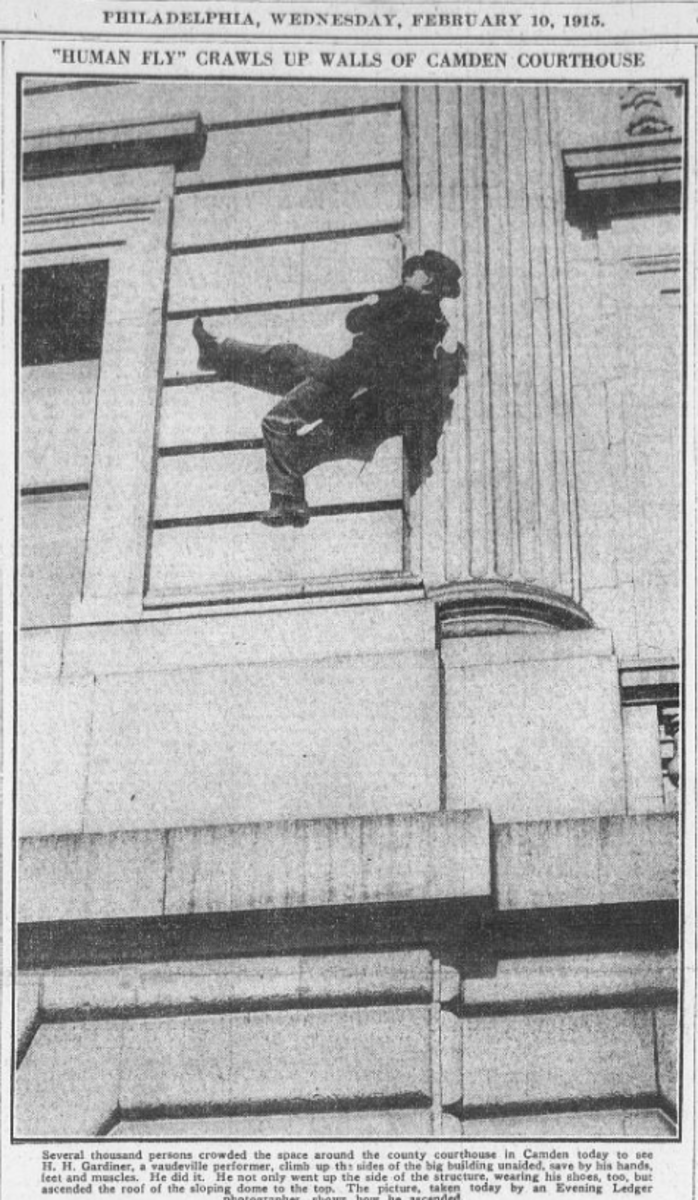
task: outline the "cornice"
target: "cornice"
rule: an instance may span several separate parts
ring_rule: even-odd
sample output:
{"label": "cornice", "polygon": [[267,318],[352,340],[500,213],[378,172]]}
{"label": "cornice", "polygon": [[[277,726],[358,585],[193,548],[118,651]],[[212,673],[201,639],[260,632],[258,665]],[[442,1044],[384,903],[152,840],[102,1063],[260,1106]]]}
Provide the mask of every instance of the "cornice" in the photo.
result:
{"label": "cornice", "polygon": [[198,166],[206,147],[206,130],[199,115],[136,123],[116,123],[112,125],[84,127],[32,134],[23,138],[23,176],[26,181],[67,175],[171,165],[178,170],[192,169]]}
{"label": "cornice", "polygon": [[682,139],[678,137],[654,137],[615,145],[563,151],[567,218],[574,224],[589,225],[619,216],[676,209],[680,206],[683,165]]}

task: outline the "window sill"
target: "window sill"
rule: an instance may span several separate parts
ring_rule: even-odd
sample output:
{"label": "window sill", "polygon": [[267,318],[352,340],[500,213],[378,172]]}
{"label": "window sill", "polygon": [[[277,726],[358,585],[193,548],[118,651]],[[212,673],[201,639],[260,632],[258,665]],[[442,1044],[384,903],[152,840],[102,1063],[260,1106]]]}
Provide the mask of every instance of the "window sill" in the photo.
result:
{"label": "window sill", "polygon": [[195,593],[191,591],[150,592],[143,602],[143,616],[174,615],[228,611],[264,611],[277,608],[308,607],[406,601],[425,598],[422,582],[415,576],[403,573],[390,573],[381,575],[347,576],[338,578],[316,579],[311,582],[293,581],[272,584],[266,587],[261,583]]}

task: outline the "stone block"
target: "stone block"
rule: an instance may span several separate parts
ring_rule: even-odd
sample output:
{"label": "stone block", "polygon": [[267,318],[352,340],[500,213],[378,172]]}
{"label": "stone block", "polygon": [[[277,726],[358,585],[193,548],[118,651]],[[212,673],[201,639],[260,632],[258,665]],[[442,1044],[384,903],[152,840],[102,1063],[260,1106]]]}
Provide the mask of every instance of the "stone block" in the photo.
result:
{"label": "stone block", "polygon": [[656,1093],[652,1016],[649,1010],[617,1009],[599,1009],[569,1012],[465,1019],[463,1031],[463,1102],[465,1108],[553,1102],[642,1097]]}
{"label": "stone block", "polygon": [[434,653],[404,654],[287,663],[158,672],[141,677],[113,675],[98,681],[93,728],[93,746],[85,824],[88,831],[180,826],[438,809],[439,769],[438,695],[437,663]]}
{"label": "stone block", "polygon": [[613,631],[614,646],[619,657],[637,657],[639,653],[637,606],[634,582],[620,583],[613,588],[603,587],[584,589],[584,607],[599,627]]}
{"label": "stone block", "polygon": [[72,603],[79,598],[85,553],[88,506],[88,493],[86,489],[62,492],[29,494],[22,497],[20,515],[19,589],[19,620],[22,627],[60,625],[69,622]]}
{"label": "stone block", "polygon": [[304,582],[321,581],[325,587],[344,581],[346,586],[353,577],[399,576],[403,569],[403,509],[391,509],[315,517],[306,528],[268,529],[256,520],[257,510],[253,509],[247,522],[155,529],[153,536],[149,590],[146,598],[150,603],[208,601],[214,596],[223,601],[247,595],[254,597],[302,592]]}
{"label": "stone block", "polygon": [[580,520],[580,542],[582,549],[581,569],[585,588],[613,587],[619,582],[618,544],[619,540],[618,513],[609,516]]}
{"label": "stone block", "polygon": [[96,920],[102,918],[124,916],[153,916],[162,912],[165,842],[161,833],[126,832],[100,835],[87,834],[25,839],[20,844],[18,875],[18,921],[25,923],[67,920]]}
{"label": "stone block", "polygon": [[624,952],[583,955],[499,960],[494,978],[471,978],[463,980],[461,995],[465,1008],[475,1008],[565,1002],[617,997],[642,996],[646,1002],[653,997],[666,997],[667,993],[675,993],[678,985],[676,953],[668,952]]}
{"label": "stone block", "polygon": [[60,363],[22,368],[21,377],[22,404],[21,413],[21,448],[20,479],[22,487],[70,485],[90,479],[93,447],[95,403],[100,360],[93,359],[83,362]]}
{"label": "stone block", "polygon": [[[431,999],[431,957],[426,950],[364,954],[299,956],[145,964],[47,972],[43,977],[42,1010],[54,1019],[71,1015],[85,1019],[106,1014],[137,1015],[232,1010],[250,1005],[274,1006],[362,1000],[377,1002],[400,998],[429,1003]],[[37,976],[22,981],[22,1012],[38,1007]]]}
{"label": "stone block", "polygon": [[501,1139],[514,1138],[569,1139],[592,1138],[668,1139],[676,1136],[676,1126],[659,1110],[626,1108],[600,1109],[535,1114],[523,1113],[513,1116],[486,1119],[466,1120],[462,1122],[462,1136],[466,1138]]}
{"label": "stone block", "polygon": [[[135,88],[130,82],[107,88],[95,88],[85,92],[83,120],[78,123],[88,126],[109,123],[116,111],[124,123],[199,113],[205,125],[229,123],[233,113],[236,121],[262,121],[338,109],[355,108],[358,101],[366,105],[400,102],[399,84],[363,85],[358,89],[355,83],[321,85],[314,83],[225,82],[202,79],[142,81]],[[25,106],[24,134],[39,133],[53,128],[64,129],[77,125],[75,92],[69,91],[64,93],[35,94]],[[191,175],[184,171],[180,181],[187,183]]]}
{"label": "stone block", "polygon": [[491,892],[491,861],[488,814],[443,814],[437,813],[252,824],[236,826],[164,830],[160,833],[134,832],[30,839],[20,847],[19,922],[155,916],[200,912],[241,912],[279,908],[369,904],[415,900],[488,899]]}
{"label": "stone block", "polygon": [[[241,440],[261,438],[261,422],[275,400],[269,394],[229,382],[205,381],[163,387],[159,419],[158,438],[160,449],[202,446]],[[195,342],[191,346],[182,338],[182,353],[194,353]],[[189,328],[188,323],[178,322],[182,329]],[[162,468],[164,459],[160,458],[158,468]]]}
{"label": "stone block", "polygon": [[366,237],[259,247],[247,250],[215,251],[177,257],[173,260],[170,284],[170,312],[260,304],[272,305],[280,302],[338,297],[391,288],[399,281],[401,272],[401,244],[395,234],[385,233]]}
{"label": "stone block", "polygon": [[334,1138],[364,1139],[427,1138],[433,1135],[433,1118],[431,1108],[407,1109],[305,1113],[264,1114],[234,1117],[211,1117],[141,1120],[123,1120],[109,1135],[113,1139],[133,1140],[144,1138],[173,1139],[177,1141],[193,1138],[208,1139],[301,1139]]}
{"label": "stone block", "polygon": [[[155,520],[257,512],[268,508],[269,490],[263,449],[255,448],[163,456],[158,461],[155,513]],[[324,464],[312,470],[306,477],[306,495],[310,506],[364,503],[391,500],[402,501],[403,489],[402,443],[398,437],[382,444],[369,464],[346,460]]]}
{"label": "stone block", "polygon": [[[174,180],[174,170],[170,165],[139,170],[105,171],[68,175],[47,180],[28,181],[23,184],[23,211],[25,216],[44,214],[48,211],[61,212],[156,201],[171,197]],[[45,235],[38,231],[32,235],[32,249],[65,248],[65,229],[59,226],[47,229]],[[71,236],[78,244],[94,242],[94,225],[90,222],[86,226],[71,230]],[[68,91],[62,98],[74,111],[63,127],[63,132],[75,123],[75,93]],[[113,122],[113,107],[106,123]],[[141,268],[145,273],[147,264],[141,264]]]}
{"label": "stone block", "polygon": [[628,812],[635,813],[661,811],[664,807],[664,796],[657,710],[654,705],[638,705],[622,708]]}
{"label": "stone block", "polygon": [[348,1009],[239,1014],[230,1016],[192,1017],[130,1021],[125,1027],[123,1081],[118,1100],[122,1112],[187,1108],[200,1111],[203,1116],[211,1105],[288,1105],[302,1109],[304,1104],[362,1102],[388,1098],[427,1102],[431,1094],[429,1008],[384,1008],[376,1009]]}
{"label": "stone block", "polygon": [[462,1076],[462,1059],[463,1055],[462,1034],[462,1021],[452,1012],[442,1011],[440,1017],[439,1039],[440,1081],[441,1090],[440,1105],[445,1108],[460,1104],[463,1089]]}
{"label": "stone block", "polygon": [[674,654],[680,641],[681,615],[681,585],[677,568],[673,573],[642,578],[636,582],[636,597],[638,628],[638,653],[640,657],[662,657],[669,654]]}
{"label": "stone block", "polygon": [[678,890],[678,840],[676,818],[672,813],[622,817],[514,824],[496,831],[498,904],[503,909],[527,909],[565,907],[579,905],[638,903],[677,899]]}
{"label": "stone block", "polygon": [[19,921],[32,922],[244,911],[442,899],[489,899],[491,889],[489,819],[485,813],[443,814],[438,812],[352,819],[280,822],[148,832],[140,831],[25,840],[20,849]]}
{"label": "stone block", "polygon": [[[17,781],[18,831],[21,838],[77,831],[82,828],[87,788],[90,731],[94,699],[94,681],[88,678],[58,681],[21,677],[18,691],[18,774]],[[24,649],[28,650],[31,643],[25,642]]]}
{"label": "stone block", "polygon": [[489,818],[485,813],[451,814],[432,813],[307,822],[300,821],[231,827],[173,831],[169,839],[166,913],[205,912],[444,899],[462,897],[484,898],[490,895]]}
{"label": "stone block", "polygon": [[41,680],[44,687],[50,682],[57,683],[62,673],[64,642],[66,629],[60,628],[51,628],[23,629],[18,642],[17,653],[19,687],[23,686],[24,681],[33,680]]}
{"label": "stone block", "polygon": [[581,632],[561,631],[549,634],[537,633],[534,637],[529,634],[513,634],[483,638],[450,639],[441,644],[445,662],[449,668],[470,669],[477,666],[503,665],[548,662],[568,662],[580,659],[613,657],[613,641],[610,633],[603,629],[591,629]]}
{"label": "stone block", "polygon": [[617,499],[616,484],[609,462],[610,452],[606,453],[601,461],[597,450],[585,450],[575,456],[576,473],[579,479],[579,493],[580,515],[583,520],[597,519],[612,516]]}
{"label": "stone block", "polygon": [[[557,635],[540,634],[498,639],[455,639],[442,645],[445,693],[447,799],[449,807],[488,807],[495,822],[569,817],[623,811],[625,802],[618,669],[614,656],[600,650],[598,637],[584,633],[559,635],[564,641],[557,648]],[[482,661],[490,646],[475,647],[473,662],[468,641],[500,643],[502,650],[493,649],[491,662]],[[509,651],[506,645],[510,640],[518,644]],[[569,649],[576,642],[574,655]]]}
{"label": "stone block", "polygon": [[247,663],[296,662],[398,654],[407,650],[417,653],[435,650],[433,608],[427,603],[367,603],[339,607],[334,600],[330,605],[263,610],[256,604],[253,611],[219,614],[214,618],[189,617],[102,627],[74,627],[60,634],[63,651],[62,673],[64,677],[127,675],[144,676],[169,672]]}
{"label": "stone block", "polygon": [[41,1025],[16,1077],[15,1096],[15,1135],[24,1138],[81,1138],[98,1136],[118,1110],[122,1038],[124,1027],[122,1022],[102,1021]]}
{"label": "stone block", "polygon": [[401,160],[401,112],[397,109],[378,112],[363,112],[359,109],[348,116],[326,116],[291,122],[275,122],[231,129],[213,129],[209,131],[205,155],[199,170],[179,177],[184,186],[215,182],[248,179],[324,170],[330,170],[396,161]]}
{"label": "stone block", "polygon": [[678,1013],[675,1005],[664,1005],[655,1010],[655,1028],[658,1087],[660,1096],[675,1111],[678,1107],[679,1092],[678,1087]]}
{"label": "stone block", "polygon": [[42,978],[39,974],[17,973],[15,985],[14,1027],[15,1049],[17,1059],[23,1056],[39,1024],[42,1007]]}
{"label": "stone block", "polygon": [[361,173],[318,179],[259,184],[180,195],[176,198],[173,239],[175,249],[296,236],[360,229],[364,227],[397,226],[402,222],[402,179],[400,170],[391,169],[371,174]]}

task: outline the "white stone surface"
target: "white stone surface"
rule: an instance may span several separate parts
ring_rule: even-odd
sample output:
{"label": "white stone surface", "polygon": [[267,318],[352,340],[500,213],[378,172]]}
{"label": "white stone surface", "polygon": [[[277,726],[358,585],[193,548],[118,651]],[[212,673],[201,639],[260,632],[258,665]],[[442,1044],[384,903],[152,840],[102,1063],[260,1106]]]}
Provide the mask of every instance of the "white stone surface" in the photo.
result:
{"label": "white stone surface", "polygon": [[[623,812],[625,803],[618,667],[612,654],[599,652],[598,642],[592,633],[585,657],[586,633],[562,635],[558,656],[550,657],[557,635],[529,635],[526,658],[515,659],[527,637],[511,638],[519,645],[502,661],[509,638],[492,639],[492,646],[503,645],[501,654],[495,650],[492,663],[482,662],[485,639],[474,639],[476,661],[469,665],[467,640],[444,642],[441,652],[445,671],[446,768],[448,806],[489,807],[496,822],[582,816],[594,813]],[[574,655],[568,649],[576,641]]]}
{"label": "white stone surface", "polygon": [[59,679],[63,661],[64,627],[23,630],[17,649],[18,675],[20,681],[30,679],[55,682]]}
{"label": "white stone surface", "polygon": [[118,1104],[123,1022],[44,1024],[38,1031],[16,1078],[15,1093],[15,1134],[20,1137],[51,1139],[57,1137],[85,1138],[96,1136],[116,1113]]}
{"label": "white stone surface", "polygon": [[589,629],[582,632],[553,631],[530,634],[510,634],[499,636],[454,638],[443,642],[442,649],[449,666],[467,668],[500,664],[556,662],[598,657],[603,658],[614,655],[611,634],[607,630]]}
{"label": "white stone surface", "polygon": [[[112,239],[95,233],[95,226],[88,214],[96,209],[114,206],[137,205],[145,199],[152,200],[171,195],[173,184],[173,169],[170,165],[136,170],[100,172],[53,177],[48,180],[26,181],[22,188],[23,217],[45,218],[50,212],[68,222],[67,229],[50,227],[44,232],[34,227],[24,249],[52,249],[65,244],[66,232],[77,245],[89,244],[94,252],[94,243]],[[52,101],[55,109],[67,101],[74,111],[75,96],[64,95],[58,105],[54,94],[47,98]],[[113,107],[109,114],[113,120]]]}
{"label": "white stone surface", "polygon": [[398,225],[402,219],[402,178],[399,170],[384,171],[318,179],[217,189],[213,191],[181,194],[176,198],[172,248],[211,246],[220,243],[280,238],[378,226]]}
{"label": "white stone surface", "polygon": [[656,1093],[652,1020],[649,1010],[619,1009],[601,1009],[584,1011],[465,1019],[463,1033],[463,1107],[511,1104],[537,1104],[551,1101],[622,1098],[627,1100]]}
{"label": "white stone surface", "polygon": [[671,815],[644,814],[635,816],[546,822],[516,823],[496,831],[498,904],[501,909],[553,908],[581,905],[637,903],[677,899],[678,893],[678,844],[676,818]]}
{"label": "white stone surface", "polygon": [[575,427],[584,604],[597,623],[612,629],[617,650],[621,655],[661,655],[676,643],[680,626],[680,604],[677,587],[680,567],[680,426],[682,409],[680,215],[666,212],[610,223],[585,243],[577,230],[568,230],[571,360],[575,391]]}
{"label": "white stone surface", "polygon": [[29,1027],[38,1013],[38,990],[41,983],[41,1011],[52,1019],[78,1016],[82,1019],[121,1015],[160,1015],[169,1012],[209,1012],[255,1005],[273,1007],[361,1001],[365,1003],[401,999],[429,1003],[432,990],[432,961],[427,950],[360,953],[181,962],[149,963],[51,971],[40,975],[19,975],[19,994],[26,1017],[23,1024]]}
{"label": "white stone surface", "polygon": [[105,627],[75,627],[61,632],[59,647],[47,647],[39,631],[31,634],[31,643],[25,639],[26,659],[23,669],[30,672],[35,637],[41,639],[37,652],[42,663],[53,670],[57,653],[62,652],[61,675],[66,679],[84,676],[135,675],[248,663],[293,662],[402,653],[407,649],[416,653],[435,650],[434,614],[431,604],[423,602],[361,604],[345,607],[278,608],[268,611],[170,618],[129,625],[124,623]]}
{"label": "white stone surface", "polygon": [[171,266],[169,301],[169,312],[261,304],[328,298],[389,288],[399,283],[401,266],[401,244],[396,234],[387,234],[276,246],[264,246],[251,250],[212,251],[173,259]]}
{"label": "white stone surface", "polygon": [[626,952],[499,960],[494,978],[466,978],[462,984],[462,1000],[466,1007],[558,1002],[603,997],[626,997],[640,993],[645,997],[654,996],[661,997],[676,991],[678,985],[676,952],[661,952]]}
{"label": "white stone surface", "polygon": [[[403,569],[403,509],[314,516],[307,527],[268,528],[253,517],[247,522],[158,528],[153,532],[147,601],[208,600],[211,594],[223,599],[247,594],[255,596],[301,591],[305,581],[348,581],[357,576],[399,575]],[[268,497],[264,496],[264,509],[268,508]]]}
{"label": "white stone surface", "polygon": [[89,482],[92,462],[95,404],[100,360],[93,359],[83,362],[58,363],[23,368],[21,376],[21,447],[20,483],[22,487],[53,486]]}
{"label": "white stone surface", "polygon": [[653,705],[637,705],[624,708],[622,712],[628,808],[630,812],[661,811],[665,808],[657,708]]}
{"label": "white stone surface", "polygon": [[97,831],[388,812],[432,810],[438,807],[438,732],[437,667],[434,655],[409,654],[371,658],[168,672],[140,678],[113,676],[99,681],[95,701],[85,829]]}
{"label": "white stone surface", "polygon": [[22,680],[18,692],[18,741],[17,812],[19,837],[29,837],[78,831],[82,829],[86,796],[91,726],[94,703],[94,680],[87,676],[69,681]]}
{"label": "white stone surface", "polygon": [[[205,382],[163,388],[159,416],[158,441],[160,449],[176,446],[195,446],[261,437],[261,421],[274,402],[274,398],[267,393],[250,389],[228,382]],[[194,349],[185,342],[183,348],[194,354]],[[189,323],[177,323],[184,329],[190,330]]]}
{"label": "white stone surface", "polygon": [[18,917],[21,923],[224,912],[260,911],[427,900],[488,899],[491,892],[490,822],[486,813],[446,814],[437,812],[362,818],[278,822],[216,827],[127,832],[24,840],[21,847]]}
{"label": "white stone surface", "polygon": [[389,111],[371,112],[355,111],[351,115],[314,118],[310,113],[307,119],[209,131],[204,158],[198,171],[181,173],[178,182],[186,187],[225,180],[259,179],[267,176],[336,169],[397,161],[401,158],[401,113],[397,108]]}
{"label": "white stone surface", "polygon": [[319,1010],[142,1020],[127,1022],[124,1034],[124,1062],[119,1101],[121,1111],[191,1107],[205,1115],[210,1105],[281,1103],[303,1107],[303,1103],[363,1101],[381,1097],[428,1099],[431,1094],[429,1028],[429,1008],[398,1008]]}
{"label": "white stone surface", "polygon": [[658,1087],[661,1096],[675,1111],[678,1107],[679,1097],[678,1087],[679,1083],[678,1072],[679,1036],[678,1013],[675,1005],[665,1005],[655,1011],[655,1025],[656,1031]]}
{"label": "white stone surface", "polygon": [[[87,112],[81,124],[88,125],[107,123],[117,111],[121,121],[153,120],[200,113],[205,125],[224,123],[265,120],[287,115],[328,111],[359,106],[400,102],[400,87],[396,84],[377,85],[373,83],[317,84],[244,81],[240,82],[202,80],[146,80],[135,87],[129,82],[119,86],[95,88],[88,93]],[[53,93],[32,95],[25,106],[23,131],[28,134],[56,128],[70,128],[77,124],[75,93]],[[183,172],[181,182],[188,182],[189,172]]]}
{"label": "white stone surface", "polygon": [[[269,491],[264,451],[260,448],[161,457],[158,463],[155,514],[156,520],[265,510],[269,503]],[[347,459],[318,466],[306,475],[306,496],[311,506],[373,502],[383,500],[402,500],[403,488],[402,444],[400,438],[381,444],[372,462]]]}
{"label": "white stone surface", "polygon": [[19,528],[19,622],[24,627],[37,627],[63,624],[70,621],[72,606],[80,596],[85,555],[88,506],[88,491],[82,490],[24,496],[21,500]]}
{"label": "white stone surface", "polygon": [[165,875],[165,841],[159,833],[138,832],[101,835],[74,835],[28,839],[20,842],[17,893],[18,922],[55,921],[75,919],[96,920],[119,915],[137,917],[157,915],[162,912]]}
{"label": "white stone surface", "polygon": [[618,1138],[633,1139],[672,1138],[676,1136],[676,1126],[658,1109],[635,1109],[630,1106],[626,1109],[600,1109],[536,1114],[520,1113],[515,1116],[462,1121],[462,1135],[466,1138],[541,1138],[554,1140],[561,1138]]}
{"label": "white stone surface", "polygon": [[195,830],[175,830],[169,835],[167,888],[164,909],[166,913],[234,911],[247,909],[302,908],[352,904],[473,897],[488,898],[491,892],[489,821],[485,813],[463,815],[432,813],[311,822],[293,822]]}
{"label": "white stone surface", "polygon": [[430,1108],[369,1111],[346,1111],[339,1113],[292,1113],[256,1115],[236,1117],[210,1117],[164,1120],[123,1121],[110,1133],[110,1137],[127,1140],[168,1138],[178,1140],[192,1138],[220,1138],[224,1139],[343,1138],[359,1139],[370,1138],[427,1138],[432,1136],[432,1114]]}

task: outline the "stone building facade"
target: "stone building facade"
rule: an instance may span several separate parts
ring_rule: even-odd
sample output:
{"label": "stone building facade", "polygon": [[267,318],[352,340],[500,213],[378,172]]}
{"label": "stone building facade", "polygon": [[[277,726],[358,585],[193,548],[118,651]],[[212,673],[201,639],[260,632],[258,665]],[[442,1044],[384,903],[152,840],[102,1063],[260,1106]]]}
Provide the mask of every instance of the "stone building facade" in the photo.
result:
{"label": "stone building facade", "polygon": [[[17,800],[18,841],[15,1136],[675,1137],[677,1128],[678,726],[681,620],[682,249],[682,96],[677,88],[110,81],[28,78],[23,96],[21,472]],[[199,312],[214,332],[338,353],[348,345],[343,316],[364,294],[395,285],[405,256],[432,246],[463,264],[463,297],[443,305],[469,360],[424,479],[409,488],[400,438],[385,442],[365,467],[351,459],[318,467],[308,478],[312,519],[307,529],[266,529],[255,517],[266,502],[260,423],[270,398],[200,372],[190,325]]]}

